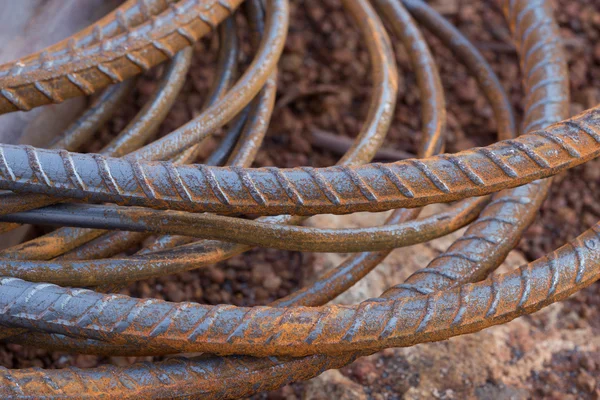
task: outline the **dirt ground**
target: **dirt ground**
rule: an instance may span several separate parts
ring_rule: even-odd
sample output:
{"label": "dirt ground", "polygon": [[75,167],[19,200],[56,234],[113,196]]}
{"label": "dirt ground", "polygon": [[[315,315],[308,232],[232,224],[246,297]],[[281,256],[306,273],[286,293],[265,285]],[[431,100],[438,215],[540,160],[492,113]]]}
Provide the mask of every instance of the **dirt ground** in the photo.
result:
{"label": "dirt ground", "polygon": [[[595,284],[561,303],[528,317],[466,337],[404,349],[391,349],[360,360],[340,371],[330,371],[309,383],[297,383],[270,393],[255,395],[256,399],[345,399],[496,398],[600,399],[600,284]],[[316,130],[354,137],[366,115],[370,89],[368,54],[355,26],[337,0],[292,0],[291,26],[280,68],[277,107],[268,133],[254,166],[274,165],[284,167],[304,165],[325,166],[335,163],[338,150],[321,146],[310,133]],[[139,297],[154,297],[174,301],[194,301],[212,304],[258,305],[267,303],[300,287],[333,258],[329,256],[265,249],[257,249],[205,269],[136,283],[122,292]],[[515,263],[534,260],[579,234],[600,219],[600,173],[600,159],[558,175],[535,223],[527,230],[512,257]],[[600,103],[600,3],[596,0],[554,0],[569,58],[572,114]],[[436,39],[426,35],[440,68],[448,105],[448,128],[447,151],[451,152],[493,142],[496,128],[491,109],[469,74]],[[499,9],[489,1],[467,0],[438,0],[432,3],[481,49],[500,78],[520,116],[523,98],[517,58]],[[419,96],[406,52],[398,45],[395,50],[399,71],[399,95],[394,122],[383,147],[414,153],[420,130]],[[197,45],[194,62],[185,87],[160,130],[160,135],[169,132],[198,114],[212,78],[217,48],[216,40],[209,37]],[[109,362],[124,365],[140,359],[116,357],[109,358],[61,353],[8,344],[0,345],[0,365],[9,368],[41,367],[45,368],[90,367]],[[141,79],[129,103],[103,128],[89,150],[97,150],[127,123],[154,90],[159,71],[152,71]],[[445,241],[426,247],[405,250],[385,262],[391,268],[398,265],[401,254],[418,258],[430,251],[433,257]]]}

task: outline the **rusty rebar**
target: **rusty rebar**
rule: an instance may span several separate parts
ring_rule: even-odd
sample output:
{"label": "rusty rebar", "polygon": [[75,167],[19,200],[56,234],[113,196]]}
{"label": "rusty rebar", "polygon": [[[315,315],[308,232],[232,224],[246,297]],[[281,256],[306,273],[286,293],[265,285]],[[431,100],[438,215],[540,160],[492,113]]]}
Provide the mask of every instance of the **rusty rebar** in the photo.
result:
{"label": "rusty rebar", "polygon": [[433,156],[422,160],[404,160],[388,164],[371,164],[355,166],[317,168],[305,167],[289,169],[261,168],[256,169],[163,164],[41,149],[26,146],[0,145],[0,188],[25,193],[38,193],[95,202],[103,202],[199,212],[313,215],[319,213],[348,213],[360,211],[383,211],[396,208],[416,207],[437,202],[447,202],[470,196],[479,196],[549,177],[597,157],[600,153],[600,133],[596,126],[600,117],[600,108],[594,108],[566,121],[549,126],[546,130],[534,131],[514,139],[497,142],[484,148],[468,150],[450,155]]}
{"label": "rusty rebar", "polygon": [[[524,135],[516,137],[515,117],[500,82],[479,52],[452,26],[421,0],[343,0],[370,52],[373,90],[368,114],[356,140],[336,166],[325,168],[249,168],[266,132],[275,101],[276,64],[283,49],[288,15],[286,0],[246,0],[244,10],[251,27],[256,56],[250,66],[234,84],[237,53],[235,19],[229,17],[219,29],[221,49],[217,78],[200,115],[179,129],[141,148],[171,105],[186,73],[172,66],[161,91],[169,100],[148,104],[138,117],[140,129],[127,129],[105,149],[120,158],[74,153],[78,147],[65,141],[86,136],[108,117],[133,80],[108,88],[82,118],[93,122],[76,134],[68,132],[53,142],[56,149],[0,145],[0,188],[7,190],[0,211],[3,230],[15,227],[11,222],[57,224],[65,228],[0,252],[0,323],[5,341],[94,354],[160,355],[196,351],[213,355],[129,366],[58,370],[5,370],[0,376],[2,397],[152,397],[233,398],[273,388],[348,364],[356,358],[392,346],[407,346],[467,333],[507,321],[560,300],[600,278],[600,224],[549,255],[510,272],[491,276],[530,224],[549,190],[551,176],[600,155],[600,106],[566,120],[569,100],[566,63],[550,4],[544,0],[501,1],[522,66],[525,94]],[[130,0],[97,23],[61,43],[0,68],[0,112],[21,110],[91,92],[139,73],[180,52],[190,59],[191,49],[181,50],[227,18],[242,1]],[[310,251],[358,252],[306,287],[268,306],[248,308],[145,300],[61,286],[110,288],[131,281],[201,267],[246,251],[254,246]],[[445,101],[435,64],[416,22],[426,27],[457,55],[477,81],[495,113],[499,141],[487,147],[442,155],[445,130]],[[421,95],[423,138],[417,159],[371,164],[391,124],[397,89],[393,52],[381,17],[409,54]],[[378,297],[353,306],[324,305],[370,272],[392,249],[436,238],[470,223],[464,235],[422,269]],[[331,230],[298,226],[306,216],[322,213],[345,213],[396,209],[382,227]],[[229,122],[230,130],[206,164],[192,164],[204,139]],[[106,258],[139,242],[151,233],[168,234],[131,257]],[[418,219],[419,207],[427,204],[462,200],[440,214]],[[71,200],[112,205],[67,204]],[[262,216],[255,220],[238,217],[245,213]]]}
{"label": "rusty rebar", "polygon": [[[233,11],[240,4],[241,0],[204,1],[192,0],[182,0],[171,3],[153,18],[147,7],[138,6],[143,22],[136,25],[130,24],[126,12],[119,8],[108,20],[113,23],[102,24],[81,36],[92,38],[94,44],[79,47],[77,37],[72,40],[67,40],[50,51],[43,51],[26,59],[4,65],[0,71],[0,112],[25,111],[44,104],[60,102],[71,97],[92,94],[98,89],[124,80],[174,56],[179,50],[192,44],[215,27]],[[103,36],[115,23],[120,29]]]}

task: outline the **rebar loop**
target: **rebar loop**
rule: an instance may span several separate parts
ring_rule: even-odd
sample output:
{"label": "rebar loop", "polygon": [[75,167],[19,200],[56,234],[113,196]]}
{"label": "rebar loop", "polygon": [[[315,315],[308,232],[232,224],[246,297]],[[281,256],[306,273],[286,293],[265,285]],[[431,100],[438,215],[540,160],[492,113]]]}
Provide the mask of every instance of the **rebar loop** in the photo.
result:
{"label": "rebar loop", "polygon": [[[0,320],[2,340],[50,349],[102,355],[164,355],[202,351],[201,357],[180,357],[123,367],[1,370],[1,398],[235,398],[307,379],[388,347],[413,345],[473,332],[531,313],[568,296],[600,278],[600,224],[550,254],[505,274],[492,274],[532,222],[549,189],[553,175],[600,156],[600,105],[569,119],[568,69],[549,0],[499,0],[518,53],[523,77],[525,111],[520,134],[508,97],[488,63],[460,32],[422,0],[342,0],[361,35],[370,57],[372,89],[366,118],[354,142],[335,167],[250,168],[266,132],[275,105],[277,66],[288,33],[288,0],[129,0],[98,22],[67,39],[40,52],[0,66],[0,112],[22,111],[105,89],[82,116],[51,142],[49,149],[0,144],[0,228],[3,233],[25,223],[56,225],[62,228],[0,252]],[[255,246],[313,252],[346,252],[354,254],[309,285],[267,306],[242,307],[132,298],[110,292],[129,282],[203,267],[247,251]],[[437,67],[418,25],[439,38],[475,78],[493,110],[498,128],[498,141],[485,147],[443,155],[447,108]],[[352,306],[326,305],[365,276],[395,248],[426,242],[466,226],[468,230],[441,255],[381,296]],[[391,125],[399,83],[389,33],[408,53],[420,92],[422,133],[417,158],[371,164]],[[196,40],[218,28],[219,52],[214,82],[200,114],[183,126],[155,140],[154,136],[183,86]],[[77,153],[104,121],[108,121],[135,84],[135,76],[170,58],[155,92],[131,122],[97,154]],[[366,228],[327,229],[300,225],[312,214],[394,210],[384,225]],[[249,29],[253,60],[239,75],[238,7]],[[204,163],[196,163],[207,138],[226,126],[222,141]],[[422,205],[458,201],[433,216],[419,217]],[[143,242],[141,250],[128,257],[119,253]]]}

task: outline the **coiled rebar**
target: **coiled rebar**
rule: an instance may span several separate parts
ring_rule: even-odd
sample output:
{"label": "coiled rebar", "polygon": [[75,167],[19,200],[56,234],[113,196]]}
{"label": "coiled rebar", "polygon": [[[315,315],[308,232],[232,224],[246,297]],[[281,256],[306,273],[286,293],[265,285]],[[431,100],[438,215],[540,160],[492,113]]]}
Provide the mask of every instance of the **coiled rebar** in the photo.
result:
{"label": "coiled rebar", "polygon": [[[206,355],[121,367],[2,370],[0,392],[3,398],[75,397],[142,398],[235,398],[302,380],[385,348],[440,340],[505,322],[564,298],[600,278],[600,226],[595,226],[556,251],[506,274],[492,275],[534,218],[550,187],[553,175],[600,155],[600,107],[568,119],[567,66],[548,0],[499,0],[522,64],[526,105],[520,136],[506,93],[486,61],[461,33],[421,0],[343,0],[344,6],[354,19],[369,51],[373,86],[368,114],[355,141],[336,166],[324,168],[249,168],[264,137],[274,107],[277,63],[282,51],[288,24],[288,0],[147,0],[129,1],[89,28],[41,52],[0,67],[0,111],[26,110],[108,87],[86,112],[47,149],[0,144],[1,231],[26,223],[64,225],[60,229],[0,252],[0,322],[3,341],[92,354],[155,355],[200,352]],[[250,308],[133,298],[109,292],[127,282],[203,267],[248,250],[254,246],[306,251],[351,252],[355,254],[308,286],[267,306]],[[436,65],[417,24],[439,37],[469,69],[495,112],[499,141],[489,146],[443,155],[446,126],[445,99]],[[397,69],[384,21],[408,53],[420,88],[422,136],[417,159],[370,164],[390,127],[397,94]],[[394,248],[425,242],[468,225],[467,231],[444,252],[406,280],[374,298],[353,306],[325,305],[370,272]],[[221,46],[215,82],[202,112],[185,126],[149,143],[181,88],[191,57],[190,45],[218,25]],[[153,97],[126,128],[98,154],[76,153],[102,122],[110,118],[133,84],[131,77],[171,58]],[[395,209],[384,226],[356,229],[319,229],[299,225],[307,217],[321,213],[346,213]],[[255,57],[243,74],[237,76],[236,8],[241,5],[250,30]],[[195,164],[206,138],[228,125],[221,144],[204,164]],[[428,203],[459,201],[440,213],[419,219],[420,208]],[[160,235],[132,256],[116,255],[153,235]]]}

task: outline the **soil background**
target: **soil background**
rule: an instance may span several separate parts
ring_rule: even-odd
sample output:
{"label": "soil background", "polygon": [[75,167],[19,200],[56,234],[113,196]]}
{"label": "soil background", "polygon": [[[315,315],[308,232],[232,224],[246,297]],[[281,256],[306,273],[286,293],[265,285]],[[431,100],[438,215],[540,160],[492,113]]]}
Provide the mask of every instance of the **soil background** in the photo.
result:
{"label": "soil background", "polygon": [[[406,349],[392,349],[361,359],[340,371],[329,371],[310,382],[292,384],[276,391],[253,396],[257,399],[328,399],[513,398],[600,399],[600,284],[595,284],[567,300],[527,317],[468,336]],[[370,91],[369,62],[364,43],[339,0],[293,0],[291,24],[285,51],[280,63],[278,98],[270,129],[254,165],[288,167],[304,165],[323,166],[334,164],[341,149],[322,145],[313,132],[327,132],[352,138],[356,135],[366,115]],[[194,301],[210,304],[261,305],[283,296],[310,281],[315,275],[342,259],[344,255],[295,253],[269,249],[257,249],[205,269],[135,283],[121,292],[132,296],[161,298],[171,301]],[[600,159],[556,176],[552,189],[537,218],[503,268],[536,259],[576,236],[600,220]],[[596,0],[554,0],[569,60],[572,114],[600,104],[600,3]],[[481,50],[504,84],[517,112],[521,115],[523,98],[518,60],[500,10],[490,1],[468,0],[439,0],[431,2]],[[425,34],[440,68],[448,105],[448,135],[446,148],[449,152],[492,143],[496,127],[491,110],[473,78],[433,36]],[[415,152],[420,133],[419,96],[407,54],[393,37],[399,71],[399,93],[394,122],[384,146],[389,152]],[[160,130],[162,136],[198,115],[213,77],[218,44],[215,34],[197,43],[194,62],[183,90]],[[377,290],[395,283],[442,251],[455,235],[431,243],[397,251],[373,274],[337,302],[359,301],[362,297],[378,295]],[[103,357],[58,353],[10,344],[0,344],[0,365],[9,368],[60,368],[71,366],[90,368],[106,362],[121,365],[153,358]],[[96,151],[127,124],[155,89],[160,67],[142,77],[130,99],[102,129],[87,150]],[[360,215],[338,218],[323,215],[310,221],[317,226],[357,226],[373,224],[374,219]],[[239,18],[246,65],[250,55],[243,18]],[[47,232],[47,228],[36,227],[30,235]],[[207,150],[218,142],[218,134]]]}

